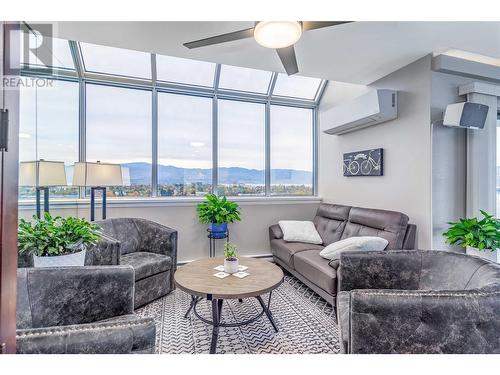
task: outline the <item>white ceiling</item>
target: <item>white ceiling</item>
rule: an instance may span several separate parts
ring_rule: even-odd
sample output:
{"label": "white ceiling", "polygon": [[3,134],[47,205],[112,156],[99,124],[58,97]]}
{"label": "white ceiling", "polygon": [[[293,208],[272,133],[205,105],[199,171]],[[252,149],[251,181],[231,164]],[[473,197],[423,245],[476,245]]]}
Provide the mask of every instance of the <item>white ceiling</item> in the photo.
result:
{"label": "white ceiling", "polygon": [[[305,32],[296,45],[296,52],[301,75],[360,84],[368,84],[430,53],[438,53],[448,49],[459,49],[500,59],[500,22],[356,22],[348,24]],[[275,52],[260,46],[252,38],[193,50],[183,47],[181,43],[254,26],[252,22],[56,22],[54,35],[67,39],[189,58],[246,67],[283,72],[281,63]]]}

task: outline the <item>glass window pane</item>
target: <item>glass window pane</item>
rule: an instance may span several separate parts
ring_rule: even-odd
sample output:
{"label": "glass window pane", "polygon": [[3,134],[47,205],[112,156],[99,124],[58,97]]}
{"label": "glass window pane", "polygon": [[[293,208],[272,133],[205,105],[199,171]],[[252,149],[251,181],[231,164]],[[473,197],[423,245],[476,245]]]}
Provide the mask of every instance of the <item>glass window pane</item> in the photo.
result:
{"label": "glass window pane", "polygon": [[191,196],[204,195],[211,191],[212,181],[212,99],[208,98],[164,93],[159,93],[158,99],[158,193],[162,196]]}
{"label": "glass window pane", "polygon": [[219,190],[230,196],[238,195],[243,196],[265,194],[265,105],[261,104],[226,100],[218,100],[218,174]]}
{"label": "glass window pane", "polygon": [[149,53],[132,50],[97,45],[85,43],[80,43],[85,67],[86,71],[113,75],[151,79],[151,56]]}
{"label": "glass window pane", "polygon": [[219,86],[219,88],[232,90],[253,92],[267,94],[272,75],[272,72],[239,67],[224,65],[222,65]]}
{"label": "glass window pane", "polygon": [[287,76],[286,74],[279,73],[278,75],[276,83],[274,88],[273,95],[278,96],[294,97],[304,99],[314,100],[319,87],[322,80],[317,78],[303,77],[295,75],[291,76]]}
{"label": "glass window pane", "polygon": [[313,173],[313,115],[311,109],[277,106],[272,105],[271,111],[271,193],[278,195],[284,194],[289,195],[312,195]]}
{"label": "glass window pane", "polygon": [[[41,159],[52,161],[64,161],[66,168],[66,175],[68,184],[72,183],[73,166],[75,161],[78,161],[78,98],[79,94],[78,83],[54,80],[52,87],[40,88],[27,87],[21,86],[20,91],[20,119],[19,142],[19,161],[33,161]],[[50,187],[51,198],[78,197],[78,189],[70,187]],[[35,188],[19,186],[19,199],[34,198],[35,194]]]}
{"label": "glass window pane", "polygon": [[200,61],[161,55],[157,55],[157,79],[162,81],[187,84],[201,86],[213,87],[214,81],[216,64]]}
{"label": "glass window pane", "polygon": [[[70,70],[75,70],[74,64],[68,40],[56,38],[48,38],[52,40],[48,44],[42,42],[44,37],[40,35],[35,35],[32,33],[21,33],[21,64],[25,64],[27,66],[40,68],[41,67],[51,67]],[[43,53],[48,52],[52,57],[51,64],[45,65],[37,56],[43,49]],[[24,49],[25,35],[29,38],[29,49],[26,54]]]}
{"label": "glass window pane", "polygon": [[86,137],[87,147],[86,151],[87,161],[97,161],[122,164],[125,186],[108,188],[107,194],[114,197],[127,196],[147,197],[151,195],[152,149],[152,95],[150,91],[99,85],[87,84],[86,89]]}

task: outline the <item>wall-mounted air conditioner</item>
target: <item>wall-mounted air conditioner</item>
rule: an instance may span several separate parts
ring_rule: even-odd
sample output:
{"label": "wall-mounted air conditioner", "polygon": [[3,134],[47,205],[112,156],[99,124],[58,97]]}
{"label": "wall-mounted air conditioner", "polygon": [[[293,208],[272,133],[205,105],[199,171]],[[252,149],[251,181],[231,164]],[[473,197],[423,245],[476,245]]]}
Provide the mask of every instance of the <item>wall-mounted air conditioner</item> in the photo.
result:
{"label": "wall-mounted air conditioner", "polygon": [[386,89],[374,89],[365,94],[353,99],[350,101],[334,107],[328,111],[329,122],[323,125],[326,129],[323,131],[328,134],[337,135],[343,134],[398,118],[397,117],[398,109],[397,91]]}

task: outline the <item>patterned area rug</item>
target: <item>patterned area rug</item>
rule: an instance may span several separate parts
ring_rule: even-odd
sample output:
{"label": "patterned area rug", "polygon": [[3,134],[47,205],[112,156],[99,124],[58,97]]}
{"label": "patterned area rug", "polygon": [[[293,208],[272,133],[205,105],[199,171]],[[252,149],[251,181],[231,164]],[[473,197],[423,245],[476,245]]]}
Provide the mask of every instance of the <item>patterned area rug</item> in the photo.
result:
{"label": "patterned area rug", "polygon": [[[220,327],[217,354],[230,353],[252,354],[263,353],[296,354],[339,353],[339,338],[334,309],[316,294],[294,277],[287,275],[283,284],[272,293],[271,310],[280,332],[276,333],[265,315],[251,324],[240,327]],[[149,316],[155,319],[157,330],[157,353],[171,354],[194,353],[209,353],[212,327],[202,322],[191,312],[187,319],[183,317],[190,303],[191,297],[180,290],[175,290],[167,296],[135,311],[141,316]],[[233,322],[249,319],[262,311],[257,299],[251,298],[240,303],[236,300],[224,301],[222,318],[222,322]],[[200,315],[209,319],[211,315],[210,302],[203,300],[198,303],[197,309]],[[262,297],[267,303],[268,295]]]}

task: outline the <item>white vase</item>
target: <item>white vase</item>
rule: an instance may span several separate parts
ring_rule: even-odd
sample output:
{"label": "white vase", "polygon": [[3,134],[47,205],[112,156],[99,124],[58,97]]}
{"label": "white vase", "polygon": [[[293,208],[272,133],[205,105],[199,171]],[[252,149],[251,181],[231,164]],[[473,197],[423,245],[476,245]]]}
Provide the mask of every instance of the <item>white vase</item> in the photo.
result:
{"label": "white vase", "polygon": [[84,250],[74,253],[65,255],[53,256],[40,256],[33,255],[34,267],[38,268],[49,267],[71,267],[84,266],[85,262],[86,250]]}
{"label": "white vase", "polygon": [[466,249],[466,254],[468,255],[472,255],[476,256],[493,261],[498,263],[499,262],[498,255],[498,250],[492,251],[489,249],[480,250],[476,248],[470,247],[468,246]]}
{"label": "white vase", "polygon": [[224,272],[231,274],[238,272],[238,269],[239,263],[238,259],[232,260],[230,260],[224,259]]}

